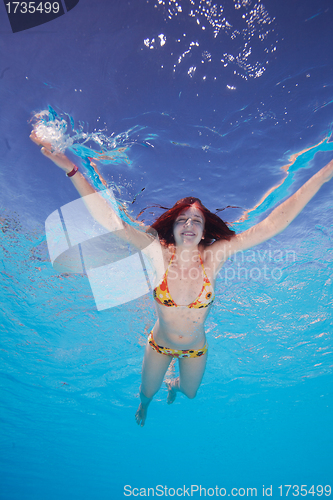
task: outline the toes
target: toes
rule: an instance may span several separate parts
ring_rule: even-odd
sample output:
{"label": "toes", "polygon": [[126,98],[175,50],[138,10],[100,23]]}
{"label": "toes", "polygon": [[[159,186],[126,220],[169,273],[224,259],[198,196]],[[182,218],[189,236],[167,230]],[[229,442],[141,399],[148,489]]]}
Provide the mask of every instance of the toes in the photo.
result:
{"label": "toes", "polygon": [[139,426],[143,427],[145,423],[145,419],[143,417],[141,413],[141,410],[138,410],[135,415],[135,419],[136,421]]}

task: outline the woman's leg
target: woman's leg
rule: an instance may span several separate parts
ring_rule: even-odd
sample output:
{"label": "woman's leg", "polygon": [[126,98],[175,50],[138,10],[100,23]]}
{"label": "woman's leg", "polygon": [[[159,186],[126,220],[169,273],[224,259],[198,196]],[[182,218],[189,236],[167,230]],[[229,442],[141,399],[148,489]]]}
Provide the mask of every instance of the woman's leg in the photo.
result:
{"label": "woman's leg", "polygon": [[147,343],[144,356],[142,371],[142,382],[140,388],[140,396],[141,402],[136,413],[136,420],[139,425],[143,426],[145,422],[148,407],[153,397],[161,386],[165,374],[172,359],[172,357],[157,352]]}
{"label": "woman's leg", "polygon": [[179,391],[185,394],[188,398],[193,399],[196,395],[198,389],[200,385],[204,374],[207,358],[207,353],[199,357],[193,358],[179,358],[179,377],[167,382],[168,392],[167,403],[170,404],[175,400],[177,392]]}

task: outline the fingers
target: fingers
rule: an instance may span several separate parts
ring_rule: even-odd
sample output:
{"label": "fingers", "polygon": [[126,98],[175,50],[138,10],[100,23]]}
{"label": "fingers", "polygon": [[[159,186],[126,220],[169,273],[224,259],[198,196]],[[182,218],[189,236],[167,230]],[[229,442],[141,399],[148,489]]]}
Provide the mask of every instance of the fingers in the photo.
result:
{"label": "fingers", "polygon": [[59,162],[65,160],[65,161],[69,161],[62,153],[58,153],[43,146],[41,149],[42,154],[49,158],[53,161],[58,164]]}
{"label": "fingers", "polygon": [[44,146],[41,149],[42,154],[50,158],[54,161],[57,159],[60,159],[65,157],[66,156],[61,153],[60,153],[53,151],[53,149],[50,150],[50,149]]}
{"label": "fingers", "polygon": [[31,134],[30,135],[30,139],[35,143],[38,145],[40,145],[40,141],[37,136],[34,130],[33,130]]}
{"label": "fingers", "polygon": [[42,147],[41,150],[42,154],[48,157],[52,156],[53,153],[46,148],[44,147]]}
{"label": "fingers", "polygon": [[41,147],[44,147],[50,150],[52,149],[51,144],[45,141],[38,137],[34,129],[33,129],[30,135],[30,139],[36,144]]}
{"label": "fingers", "polygon": [[58,151],[54,151],[51,144],[39,138],[34,129],[30,135],[30,139],[36,144],[41,147],[41,153],[55,163],[59,167],[67,172],[69,172],[74,168],[74,164],[67,158],[65,154]]}

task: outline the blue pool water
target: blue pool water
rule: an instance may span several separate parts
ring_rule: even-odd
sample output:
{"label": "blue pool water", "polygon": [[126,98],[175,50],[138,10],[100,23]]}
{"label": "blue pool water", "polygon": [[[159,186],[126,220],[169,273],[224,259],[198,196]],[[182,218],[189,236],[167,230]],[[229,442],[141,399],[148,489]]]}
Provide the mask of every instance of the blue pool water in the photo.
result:
{"label": "blue pool water", "polygon": [[[186,497],[192,486],[193,498],[212,496],[251,496],[247,488],[256,488],[257,497],[281,498],[298,494],[296,486],[307,485],[307,498],[330,497],[328,485],[333,486],[332,383],[333,354],[332,341],[332,182],[325,185],[298,217],[281,235],[231,260],[221,272],[217,285],[217,299],[206,325],[210,349],[207,369],[196,400],[179,397],[171,407],[166,404],[166,388],[160,390],[150,408],[146,426],[140,429],[134,422],[144,345],[155,316],[151,295],[99,312],[86,275],[58,272],[51,267],[43,224],[50,214],[78,198],[69,180],[41,155],[29,138],[32,115],[51,106],[69,124],[66,132],[72,142],[69,154],[81,157],[80,168],[98,184],[85,157],[97,155],[99,171],[134,217],[147,207],[141,218],[150,223],[160,212],[156,204],[168,207],[183,196],[198,196],[212,211],[232,205],[219,214],[239,232],[256,223],[332,158],[333,74],[331,50],[333,13],[331,1],[243,0],[210,1],[206,0],[81,1],[69,13],[51,22],[13,35],[4,8],[0,17],[1,237],[1,381],[0,400],[1,414],[0,499],[119,499],[138,495]],[[110,155],[110,161],[100,161],[100,153]]]}

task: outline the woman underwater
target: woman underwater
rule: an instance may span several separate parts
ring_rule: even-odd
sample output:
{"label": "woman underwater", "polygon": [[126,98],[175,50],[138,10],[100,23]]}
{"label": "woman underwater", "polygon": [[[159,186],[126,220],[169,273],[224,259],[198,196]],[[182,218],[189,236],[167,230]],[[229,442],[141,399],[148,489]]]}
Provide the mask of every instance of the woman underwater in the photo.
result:
{"label": "woman underwater", "polygon": [[[163,272],[154,293],[158,318],[149,336],[144,355],[140,393],[140,403],[135,417],[138,424],[144,426],[148,408],[153,397],[159,389],[172,359],[179,358],[179,377],[166,381],[168,389],[167,403],[171,404],[176,398],[177,392],[181,392],[191,399],[195,397],[204,373],[207,359],[207,346],[204,325],[214,299],[214,291],[216,278],[221,268],[228,258],[238,251],[243,251],[263,242],[283,231],[301,211],[325,182],[329,181],[333,175],[333,159],[308,180],[298,191],[277,207],[264,220],[240,234],[236,234],[217,216],[208,211],[197,198],[188,197],[180,200],[150,226],[158,232],[161,259],[163,260]],[[96,190],[63,153],[53,152],[50,144],[40,139],[34,130],[30,137],[34,142],[42,147],[42,153],[59,167],[64,170],[82,197],[96,193],[95,197],[87,197],[85,202],[93,217],[102,225],[111,231],[115,223],[119,223],[119,217],[102,196],[98,196]],[[139,248],[150,243],[153,237],[149,232],[150,227],[136,228],[121,220],[125,230],[125,239]]]}

